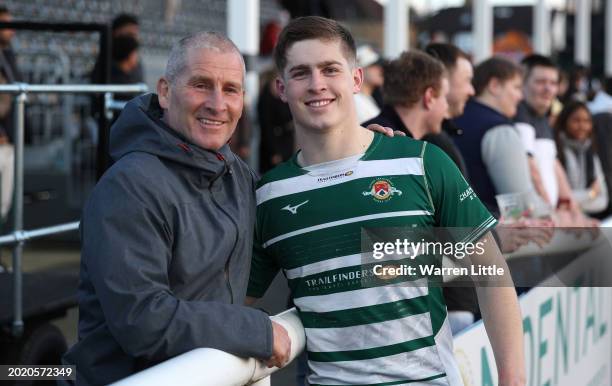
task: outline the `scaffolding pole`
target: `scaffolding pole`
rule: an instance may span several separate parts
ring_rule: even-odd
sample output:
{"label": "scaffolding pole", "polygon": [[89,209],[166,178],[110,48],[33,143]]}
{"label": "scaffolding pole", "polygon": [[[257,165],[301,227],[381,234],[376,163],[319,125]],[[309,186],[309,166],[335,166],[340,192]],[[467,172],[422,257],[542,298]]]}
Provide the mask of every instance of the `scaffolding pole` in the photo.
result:
{"label": "scaffolding pole", "polygon": [[535,52],[549,57],[551,53],[551,28],[550,11],[547,5],[547,0],[537,0],[534,6],[533,25],[533,34],[534,48]]}
{"label": "scaffolding pole", "polygon": [[489,0],[473,0],[473,40],[474,44],[473,49],[473,58],[474,64],[477,64],[491,56],[492,50],[493,19],[492,10]]}
{"label": "scaffolding pole", "polygon": [[575,33],[574,58],[576,63],[588,66],[591,62],[591,31],[590,27],[591,15],[591,0],[576,0],[575,23]]}
{"label": "scaffolding pole", "polygon": [[409,46],[409,8],[406,0],[388,0],[384,6],[384,56],[388,59],[392,59],[397,57],[404,51],[408,50]]}

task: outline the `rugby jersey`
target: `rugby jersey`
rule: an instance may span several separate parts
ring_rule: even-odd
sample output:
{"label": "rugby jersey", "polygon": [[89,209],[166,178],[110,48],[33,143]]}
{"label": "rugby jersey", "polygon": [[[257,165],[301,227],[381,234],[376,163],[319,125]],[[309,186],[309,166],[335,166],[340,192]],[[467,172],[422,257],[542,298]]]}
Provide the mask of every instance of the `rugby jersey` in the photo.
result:
{"label": "rugby jersey", "polygon": [[373,140],[361,158],[354,157],[309,168],[300,167],[295,157],[264,175],[257,187],[257,213],[253,259],[248,290],[248,296],[261,297],[279,270],[284,272],[306,333],[306,346],[310,372],[308,380],[311,385],[400,385],[404,384],[463,385],[452,352],[452,337],[446,316],[446,308],[440,287],[431,285],[426,278],[414,279],[409,285],[401,280],[412,280],[403,276],[387,282],[372,281],[372,265],[363,266],[361,251],[361,228],[394,227],[470,227],[456,241],[475,241],[496,224],[449,157],[436,146],[405,137],[389,138],[376,133]]}

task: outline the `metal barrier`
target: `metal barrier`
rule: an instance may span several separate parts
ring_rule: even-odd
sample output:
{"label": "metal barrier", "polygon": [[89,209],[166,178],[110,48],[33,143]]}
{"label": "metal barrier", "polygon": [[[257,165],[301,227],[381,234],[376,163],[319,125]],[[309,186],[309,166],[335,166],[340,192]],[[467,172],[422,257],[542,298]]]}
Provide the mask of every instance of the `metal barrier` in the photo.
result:
{"label": "metal barrier", "polygon": [[15,104],[14,117],[15,121],[14,148],[15,161],[14,168],[14,185],[13,200],[14,230],[11,234],[0,237],[0,245],[13,245],[13,320],[11,332],[15,336],[21,336],[24,328],[23,319],[22,260],[23,246],[26,240],[33,238],[70,231],[78,229],[78,222],[60,225],[29,231],[23,231],[23,207],[24,183],[23,179],[24,169],[23,165],[24,159],[24,126],[25,106],[28,93],[105,93],[106,109],[107,111],[112,101],[112,93],[142,93],[148,90],[146,84],[124,85],[33,85],[22,83],[12,84],[0,85],[0,93],[8,93],[15,94]]}
{"label": "metal barrier", "polygon": [[[269,386],[269,375],[280,369],[277,368],[268,368],[261,362],[253,358],[241,358],[223,351],[207,348],[198,348],[152,367],[112,384],[112,386],[162,386],[174,384],[185,386],[241,386],[246,385]],[[289,362],[293,361],[305,348],[305,331],[294,307],[293,308],[271,317],[273,321],[282,325],[287,331],[291,341],[291,352]]]}

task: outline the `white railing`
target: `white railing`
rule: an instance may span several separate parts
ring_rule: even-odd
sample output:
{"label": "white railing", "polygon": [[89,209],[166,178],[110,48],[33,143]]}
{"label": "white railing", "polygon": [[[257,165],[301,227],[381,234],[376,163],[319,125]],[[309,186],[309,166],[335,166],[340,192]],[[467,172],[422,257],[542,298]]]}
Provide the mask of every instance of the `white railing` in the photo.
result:
{"label": "white railing", "polygon": [[[254,358],[241,358],[220,350],[208,348],[198,348],[135,374],[113,384],[111,386],[163,386],[170,385],[193,386],[241,386],[245,385],[270,386],[269,375],[278,370],[276,367],[268,368],[261,362]],[[286,329],[291,340],[291,352],[289,362],[293,361],[305,348],[305,335],[303,326],[297,314],[297,309],[293,308],[271,317],[273,321],[279,323]]]}

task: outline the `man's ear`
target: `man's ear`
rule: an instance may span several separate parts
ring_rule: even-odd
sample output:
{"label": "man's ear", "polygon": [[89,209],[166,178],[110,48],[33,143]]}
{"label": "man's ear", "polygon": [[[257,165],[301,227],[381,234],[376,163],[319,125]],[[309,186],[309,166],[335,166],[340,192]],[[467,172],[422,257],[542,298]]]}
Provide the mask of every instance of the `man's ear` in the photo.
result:
{"label": "man's ear", "polygon": [[281,76],[280,75],[275,78],[275,82],[276,88],[280,98],[283,102],[287,103],[286,90],[286,86]]}
{"label": "man's ear", "polygon": [[169,81],[163,77],[158,80],[156,89],[157,89],[158,99],[161,109],[168,109],[169,105],[170,91],[170,86]]}
{"label": "man's ear", "polygon": [[354,82],[353,93],[356,94],[360,92],[363,83],[364,77],[364,72],[363,68],[359,67],[355,67],[353,70],[353,80]]}
{"label": "man's ear", "polygon": [[499,79],[497,78],[492,78],[489,82],[486,87],[487,90],[491,95],[496,96],[499,94],[500,86],[501,88],[501,83]]}
{"label": "man's ear", "polygon": [[423,95],[422,102],[423,100],[423,107],[428,111],[431,107],[435,98],[436,98],[435,91],[433,87],[428,87],[425,91]]}

